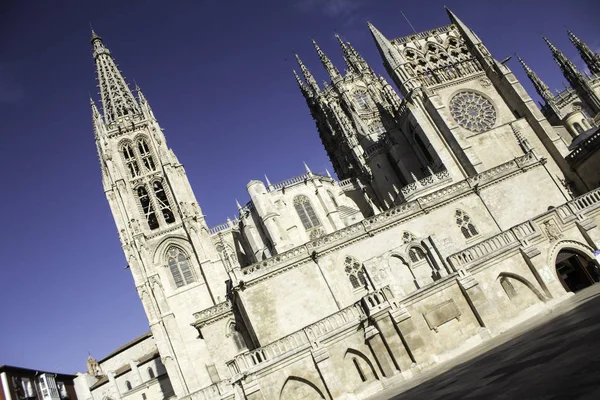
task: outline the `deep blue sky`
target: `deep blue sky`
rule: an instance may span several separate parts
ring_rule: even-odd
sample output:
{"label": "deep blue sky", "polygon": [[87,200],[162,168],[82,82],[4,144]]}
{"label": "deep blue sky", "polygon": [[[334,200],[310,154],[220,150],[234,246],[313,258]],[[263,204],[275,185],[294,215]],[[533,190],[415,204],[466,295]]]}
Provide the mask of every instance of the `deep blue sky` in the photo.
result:
{"label": "deep blue sky", "polygon": [[[412,33],[399,11],[403,10],[419,32],[450,23],[442,5],[447,4],[466,23],[475,30],[498,60],[518,52],[552,88],[562,87],[562,78],[540,36],[546,35],[581,67],[582,63],[563,30],[568,27],[599,51],[600,47],[596,1],[458,1],[277,0],[261,1],[90,1],[86,0],[36,1],[0,0],[0,166],[4,172],[0,204],[4,213],[1,235],[0,291],[2,315],[0,321],[0,363],[65,372],[83,371],[88,351],[98,359],[149,328],[134,289],[102,188],[91,123],[88,92],[96,96],[95,69],[91,55],[89,21],[111,50],[131,84],[135,78],[149,100],[170,144],[183,164],[211,227],[236,214],[235,200],[248,201],[245,186],[250,179],[262,179],[265,172],[273,183],[303,173],[303,160],[315,171],[332,170],[291,72],[295,49],[321,82],[326,78],[309,39],[314,38],[340,68],[343,64],[333,31],[352,43],[379,73],[385,73],[365,23],[368,19],[390,39]],[[508,63],[529,90],[531,86],[514,60]]]}

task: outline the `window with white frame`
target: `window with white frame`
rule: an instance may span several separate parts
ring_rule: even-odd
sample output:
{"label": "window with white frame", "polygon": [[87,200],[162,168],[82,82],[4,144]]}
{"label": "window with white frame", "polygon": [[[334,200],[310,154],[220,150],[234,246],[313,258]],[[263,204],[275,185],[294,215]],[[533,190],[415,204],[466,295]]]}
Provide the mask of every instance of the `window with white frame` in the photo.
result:
{"label": "window with white frame", "polygon": [[177,288],[182,287],[195,281],[195,278],[191,268],[188,256],[183,251],[177,247],[171,247],[167,253],[167,263],[175,284]]}
{"label": "window with white frame", "polygon": [[308,230],[322,225],[318,219],[310,201],[307,196],[300,195],[295,197],[293,202],[297,213],[305,229]]}

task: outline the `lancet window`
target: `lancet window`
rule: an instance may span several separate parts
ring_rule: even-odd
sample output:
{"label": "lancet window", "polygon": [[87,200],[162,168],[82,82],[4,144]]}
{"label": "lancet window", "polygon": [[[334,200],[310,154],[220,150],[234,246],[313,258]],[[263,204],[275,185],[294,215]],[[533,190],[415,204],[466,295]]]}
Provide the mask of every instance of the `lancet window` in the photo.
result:
{"label": "lancet window", "polygon": [[155,164],[151,153],[147,143],[143,138],[138,141],[138,150],[143,164],[147,170],[147,171],[151,172],[156,170]]}
{"label": "lancet window", "polygon": [[130,175],[132,178],[136,177],[140,175],[140,171],[138,163],[133,150],[131,146],[128,144],[123,146],[122,150],[126,165]]}
{"label": "lancet window", "polygon": [[157,181],[153,183],[153,189],[158,202],[158,206],[162,214],[164,219],[166,223],[171,223],[175,222],[175,218],[170,206],[170,204],[166,193],[161,183]]}
{"label": "lancet window", "polygon": [[351,284],[354,289],[364,288],[368,286],[366,275],[364,268],[361,263],[352,257],[346,256],[344,264],[345,266],[345,271]]}
{"label": "lancet window", "polygon": [[412,263],[418,263],[426,260],[426,256],[424,251],[421,248],[417,247],[412,247],[409,251],[409,257]]}
{"label": "lancet window", "polygon": [[315,213],[310,201],[306,196],[301,195],[296,197],[295,197],[293,202],[297,213],[305,229],[308,230],[320,226],[321,224]]}
{"label": "lancet window", "polygon": [[360,110],[368,109],[369,107],[369,97],[366,92],[360,91],[359,91],[354,94],[354,98],[359,109]]}
{"label": "lancet window", "polygon": [[157,229],[159,226],[157,217],[149,195],[145,187],[140,185],[137,190],[138,199],[142,208],[143,213],[145,217],[149,227],[152,230]]}
{"label": "lancet window", "polygon": [[171,247],[167,253],[167,263],[175,284],[177,288],[182,287],[195,281],[194,275],[191,269],[188,256],[183,251],[177,247]]}
{"label": "lancet window", "polygon": [[464,237],[468,239],[478,235],[479,233],[475,226],[472,222],[470,216],[462,210],[456,210],[455,215],[457,225],[459,226]]}

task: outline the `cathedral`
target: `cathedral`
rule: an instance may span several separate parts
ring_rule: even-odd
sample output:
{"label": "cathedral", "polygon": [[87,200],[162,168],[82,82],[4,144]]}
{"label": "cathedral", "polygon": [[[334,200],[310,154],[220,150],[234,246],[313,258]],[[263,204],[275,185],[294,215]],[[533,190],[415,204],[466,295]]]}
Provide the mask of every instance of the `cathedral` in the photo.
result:
{"label": "cathedral", "polygon": [[577,291],[600,281],[600,269],[596,256],[600,240],[600,57],[571,32],[567,32],[589,69],[583,74],[546,38],[552,56],[571,86],[554,95],[526,63],[518,59],[544,102],[538,107],[505,63],[495,59],[478,36],[448,9],[449,25],[390,40],[372,24],[368,26],[390,79],[378,75],[352,45],[337,36],[346,64],[343,70],[333,64],[317,43],[312,43],[331,81],[321,86],[298,55],[295,78],[338,178],[310,171],[282,182],[251,180],[247,185],[250,202],[238,205],[238,217],[211,228],[206,222],[182,164],[171,149],[146,97],[138,87],[131,91],[103,40],[93,32],[91,41],[103,108],[99,109],[92,100],[92,118],[104,189],[128,264],[151,330],[99,360],[88,357],[88,371],[76,378],[77,397],[88,400],[221,399],[361,399],[414,376],[473,347],[536,314],[544,312]]}

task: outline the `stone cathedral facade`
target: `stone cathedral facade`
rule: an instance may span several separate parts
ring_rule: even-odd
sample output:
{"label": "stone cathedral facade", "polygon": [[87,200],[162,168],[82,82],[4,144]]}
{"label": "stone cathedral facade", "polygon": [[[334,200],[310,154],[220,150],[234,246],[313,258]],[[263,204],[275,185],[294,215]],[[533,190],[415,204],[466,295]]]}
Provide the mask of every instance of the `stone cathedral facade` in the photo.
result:
{"label": "stone cathedral facade", "polygon": [[102,181],[136,288],[148,318],[151,331],[101,360],[88,359],[89,372],[79,377],[78,396],[95,400],[140,399],[361,399],[440,363],[566,298],[570,294],[599,281],[600,271],[594,253],[600,245],[599,133],[600,108],[600,57],[571,34],[592,74],[582,74],[550,43],[552,53],[572,86],[555,96],[521,59],[522,64],[546,103],[539,109],[504,62],[497,61],[474,32],[449,11],[450,25],[391,40],[368,24],[391,81],[377,75],[352,45],[338,37],[347,68],[340,71],[315,42],[316,52],[332,80],[320,86],[301,59],[296,79],[339,180],[307,168],[304,174],[276,184],[254,180],[246,185],[250,201],[239,206],[238,218],[209,229],[182,165],[177,159],[140,88],[134,97],[102,39],[94,33],[92,43],[102,101],[102,113],[92,101],[94,131],[102,172]]}

